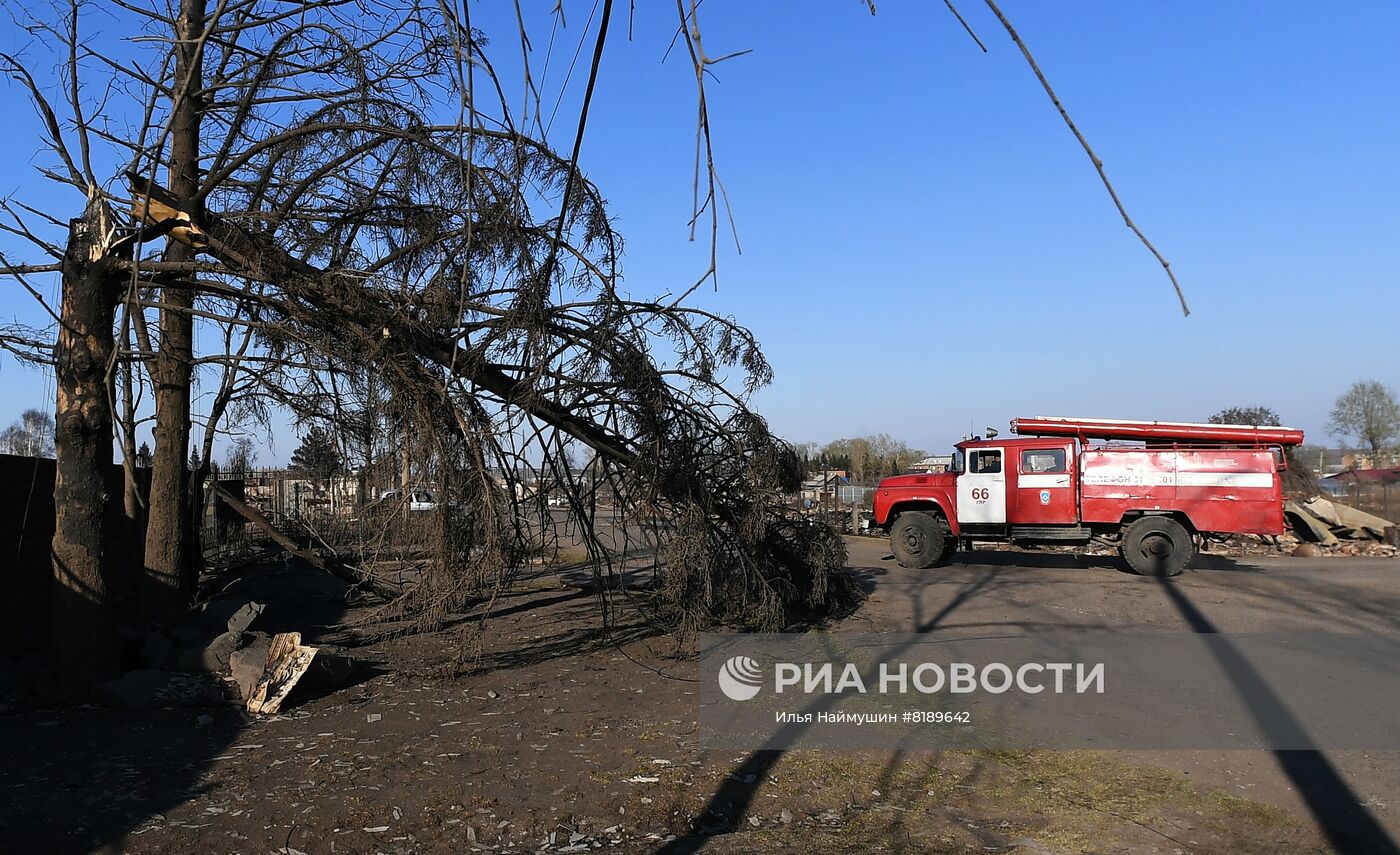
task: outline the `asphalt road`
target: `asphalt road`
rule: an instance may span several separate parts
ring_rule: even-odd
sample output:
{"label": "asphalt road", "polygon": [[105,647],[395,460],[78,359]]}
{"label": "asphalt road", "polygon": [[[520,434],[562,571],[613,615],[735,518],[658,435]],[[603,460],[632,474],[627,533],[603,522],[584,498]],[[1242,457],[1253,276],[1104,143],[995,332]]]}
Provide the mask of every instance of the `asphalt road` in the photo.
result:
{"label": "asphalt road", "polygon": [[955,598],[962,597],[958,607],[939,627],[975,621],[985,626],[1046,626],[1060,628],[1100,628],[1123,627],[1198,631],[1193,623],[1203,617],[1220,632],[1258,632],[1320,630],[1341,632],[1400,631],[1400,559],[1200,556],[1190,569],[1169,583],[1181,596],[1169,596],[1161,581],[1132,575],[1118,557],[1008,551],[961,552],[948,567],[914,571],[897,565],[884,539],[848,537],[849,565],[868,580],[874,592],[869,616],[886,622],[882,630],[915,630]]}
{"label": "asphalt road", "polygon": [[[870,601],[845,623],[842,629],[892,632],[967,629],[983,632],[1020,629],[1127,629],[1192,632],[1275,632],[1320,631],[1355,633],[1400,631],[1400,559],[1201,556],[1183,575],[1167,582],[1131,575],[1116,556],[1091,557],[1058,553],[975,551],[959,555],[950,567],[910,570],[896,564],[885,540],[848,537],[850,564],[870,588]],[[1118,759],[1176,769],[1198,782],[1283,808],[1322,830],[1338,852],[1400,852],[1400,751],[1155,751],[1111,752]],[[1376,710],[1377,715],[1396,717],[1396,709]]]}

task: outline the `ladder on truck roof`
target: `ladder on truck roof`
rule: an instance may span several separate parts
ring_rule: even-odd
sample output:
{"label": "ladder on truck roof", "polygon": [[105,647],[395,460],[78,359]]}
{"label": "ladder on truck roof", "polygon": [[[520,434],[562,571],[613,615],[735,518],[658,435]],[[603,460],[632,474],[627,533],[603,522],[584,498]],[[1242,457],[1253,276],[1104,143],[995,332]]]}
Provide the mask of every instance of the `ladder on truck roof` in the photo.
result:
{"label": "ladder on truck roof", "polygon": [[1263,446],[1269,445],[1290,446],[1300,445],[1304,438],[1303,430],[1281,426],[1237,425],[1199,423],[1040,416],[1014,419],[1009,423],[1014,434],[1029,436],[1059,436],[1106,440],[1133,440],[1154,443],[1201,443]]}

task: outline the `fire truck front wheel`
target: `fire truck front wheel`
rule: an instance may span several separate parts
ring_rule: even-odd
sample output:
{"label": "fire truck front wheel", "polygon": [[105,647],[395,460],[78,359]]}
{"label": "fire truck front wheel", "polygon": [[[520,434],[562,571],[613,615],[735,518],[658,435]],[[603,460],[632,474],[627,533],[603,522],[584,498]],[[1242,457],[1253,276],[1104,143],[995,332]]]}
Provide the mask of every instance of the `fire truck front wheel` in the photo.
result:
{"label": "fire truck front wheel", "polygon": [[892,550],[899,564],[907,568],[920,569],[930,568],[946,561],[953,551],[947,526],[942,520],[930,514],[918,511],[907,511],[899,515],[891,529],[890,539]]}
{"label": "fire truck front wheel", "polygon": [[1121,552],[1129,567],[1139,575],[1155,577],[1169,577],[1179,575],[1194,556],[1195,548],[1191,535],[1180,523],[1170,517],[1160,516],[1144,516],[1134,521],[1125,528],[1122,539]]}

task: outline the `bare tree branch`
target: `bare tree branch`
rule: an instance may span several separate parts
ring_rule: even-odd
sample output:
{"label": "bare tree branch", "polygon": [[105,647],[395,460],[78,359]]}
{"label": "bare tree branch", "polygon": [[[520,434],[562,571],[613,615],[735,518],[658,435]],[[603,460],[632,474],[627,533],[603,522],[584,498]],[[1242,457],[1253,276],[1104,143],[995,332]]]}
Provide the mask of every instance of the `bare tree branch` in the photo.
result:
{"label": "bare tree branch", "polygon": [[1169,278],[1180,303],[1184,316],[1190,316],[1190,311],[1182,290],[1168,262],[1132,220],[1107,176],[1104,166],[1084,136],[1075,124],[1019,34],[994,0],[986,0],[988,6],[999,20],[1019,49],[1064,121],[1089,157],[1125,224],[1160,263]]}

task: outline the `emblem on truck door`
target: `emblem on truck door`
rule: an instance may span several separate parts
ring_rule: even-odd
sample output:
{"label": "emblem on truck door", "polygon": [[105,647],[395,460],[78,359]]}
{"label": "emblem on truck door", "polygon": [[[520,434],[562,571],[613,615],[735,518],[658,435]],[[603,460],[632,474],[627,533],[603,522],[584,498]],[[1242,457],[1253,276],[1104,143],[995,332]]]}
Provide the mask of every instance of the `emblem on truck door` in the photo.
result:
{"label": "emblem on truck door", "polygon": [[1047,489],[1042,489],[1039,494],[1039,500],[1042,505],[1049,505],[1051,498],[1051,491]]}

